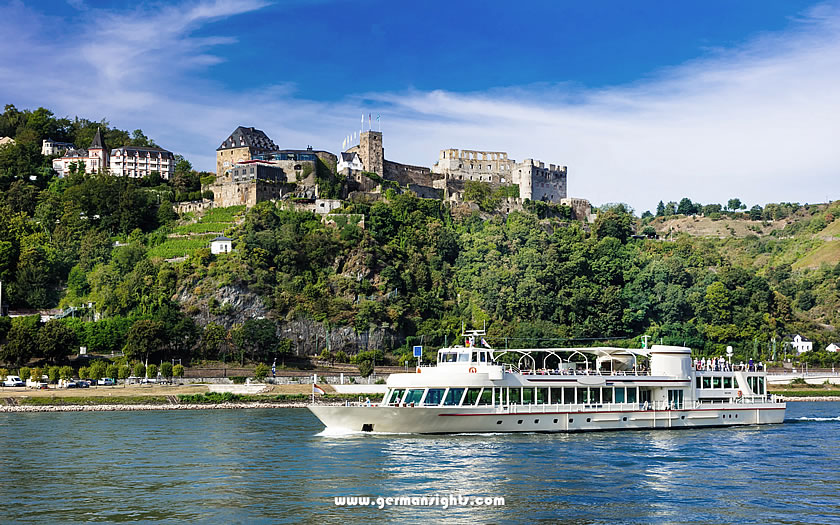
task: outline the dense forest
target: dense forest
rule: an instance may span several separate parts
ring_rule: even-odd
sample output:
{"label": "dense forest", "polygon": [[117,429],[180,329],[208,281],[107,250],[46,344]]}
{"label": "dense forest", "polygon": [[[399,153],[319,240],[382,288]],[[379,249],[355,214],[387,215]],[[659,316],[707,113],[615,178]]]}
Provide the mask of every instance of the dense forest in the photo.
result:
{"label": "dense forest", "polygon": [[[0,135],[15,138],[15,144],[0,147],[0,273],[4,301],[12,310],[62,308],[73,315],[41,324],[38,316],[0,317],[0,362],[10,365],[45,362],[63,364],[84,345],[92,354],[124,353],[128,361],[183,359],[184,363],[217,360],[263,362],[292,353],[322,353],[328,359],[403,359],[412,343],[430,348],[457,341],[463,325],[487,328],[489,342],[496,347],[581,345],[596,342],[637,346],[645,333],[655,342],[690,346],[705,355],[719,355],[731,344],[738,357],[780,361],[791,354],[784,344],[796,332],[814,339],[817,350],[803,357],[816,364],[832,365],[840,356],[821,351],[829,342],[840,342],[840,265],[835,258],[811,268],[796,265],[805,254],[820,248],[839,226],[840,204],[809,206],[785,203],[745,209],[737,198],[724,205],[700,205],[685,198],[638,217],[624,204],[602,206],[593,225],[569,219],[568,214],[533,205],[506,215],[492,212],[492,199],[485,195],[481,206],[452,209],[448,204],[391,188],[377,200],[347,201],[329,222],[286,201],[179,216],[170,203],[197,194],[212,174],[198,173],[182,158],[172,182],[153,177],[139,180],[76,172],[64,179],[53,176],[50,159],[39,154],[42,138],[72,141],[83,148],[100,126],[109,145],[152,143],[139,129],[132,134],[110,128],[107,123],[55,118],[48,110],[20,111],[8,105],[0,119]],[[668,221],[697,216],[756,229],[745,236],[699,237],[675,231]],[[356,344],[302,343],[301,325],[357,334]],[[213,232],[223,232],[234,240],[234,253],[212,256],[206,244]],[[251,296],[259,314],[244,315],[240,305]],[[386,334],[375,347],[357,341],[370,341],[372,333]]]}

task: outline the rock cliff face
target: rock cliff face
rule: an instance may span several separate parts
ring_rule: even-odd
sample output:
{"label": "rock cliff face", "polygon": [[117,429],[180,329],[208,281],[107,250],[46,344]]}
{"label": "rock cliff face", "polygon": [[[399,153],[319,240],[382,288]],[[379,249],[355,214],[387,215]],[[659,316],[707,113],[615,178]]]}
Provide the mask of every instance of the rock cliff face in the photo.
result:
{"label": "rock cliff face", "polygon": [[268,318],[276,321],[278,337],[291,340],[293,351],[299,355],[315,355],[328,347],[334,352],[343,351],[349,355],[369,349],[391,348],[402,343],[402,339],[388,328],[372,326],[368,332],[356,333],[352,326],[328,326],[324,323],[311,319],[299,318],[291,320],[276,319],[261,297],[240,283],[227,285],[211,290],[206,289],[209,285],[205,282],[196,287],[183,287],[173,299],[177,301],[185,312],[202,328],[210,323],[216,323],[230,329],[251,319]]}

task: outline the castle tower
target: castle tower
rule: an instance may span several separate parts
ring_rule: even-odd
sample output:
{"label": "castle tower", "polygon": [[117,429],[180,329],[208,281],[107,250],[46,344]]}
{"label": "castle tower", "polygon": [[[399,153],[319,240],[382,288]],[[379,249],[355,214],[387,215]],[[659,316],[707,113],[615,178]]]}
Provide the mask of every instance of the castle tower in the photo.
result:
{"label": "castle tower", "polygon": [[363,131],[360,135],[359,155],[366,171],[375,173],[380,176],[384,176],[384,150],[382,144],[382,132],[378,131]]}
{"label": "castle tower", "polygon": [[90,173],[96,173],[102,171],[106,171],[109,167],[109,154],[103,141],[100,128],[99,127],[88,149],[87,171]]}

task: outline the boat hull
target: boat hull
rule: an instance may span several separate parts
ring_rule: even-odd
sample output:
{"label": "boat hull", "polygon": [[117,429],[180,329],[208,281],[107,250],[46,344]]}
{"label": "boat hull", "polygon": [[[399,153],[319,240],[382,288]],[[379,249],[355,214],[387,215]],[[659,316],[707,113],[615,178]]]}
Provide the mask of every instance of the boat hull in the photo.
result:
{"label": "boat hull", "polygon": [[762,403],[748,405],[730,404],[681,410],[621,410],[615,411],[593,410],[570,411],[555,407],[518,407],[513,409],[486,407],[423,407],[309,406],[310,411],[331,431],[352,432],[365,431],[387,433],[416,433],[420,434],[449,433],[528,432],[571,432],[716,427],[782,423],[784,419],[785,403]]}

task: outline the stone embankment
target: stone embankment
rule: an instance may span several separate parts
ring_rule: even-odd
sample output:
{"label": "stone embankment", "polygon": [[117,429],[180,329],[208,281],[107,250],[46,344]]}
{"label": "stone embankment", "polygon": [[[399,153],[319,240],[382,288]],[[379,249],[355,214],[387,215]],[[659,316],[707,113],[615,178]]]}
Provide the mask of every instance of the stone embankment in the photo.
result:
{"label": "stone embankment", "polygon": [[[310,404],[309,402],[288,402],[284,403],[249,403],[185,404],[162,404],[158,405],[126,404],[78,405],[0,405],[0,413],[25,412],[29,413],[40,412],[77,412],[100,411],[154,411],[177,410],[200,410],[233,409],[287,408],[303,408]],[[339,402],[316,402],[315,404],[327,406],[340,406],[344,404]]]}
{"label": "stone embankment", "polygon": [[816,402],[829,401],[840,401],[840,396],[776,396],[787,402],[807,402],[812,401]]}

